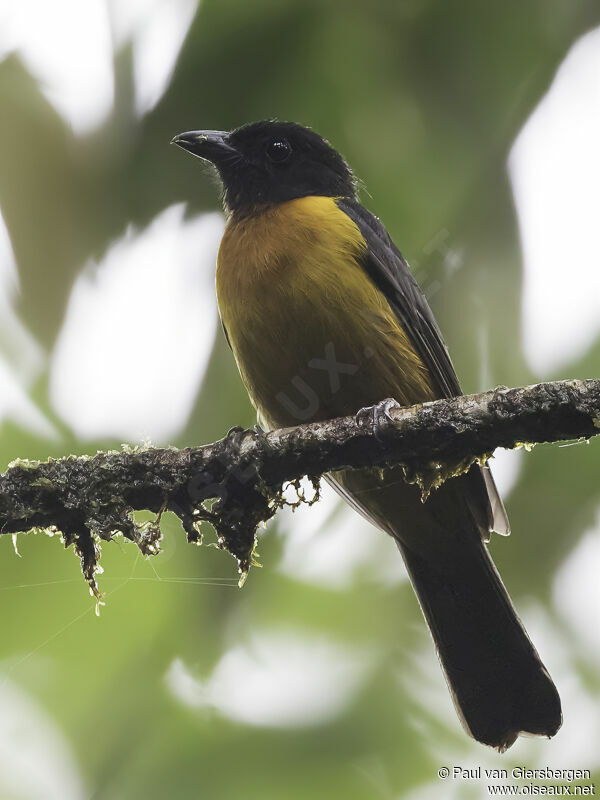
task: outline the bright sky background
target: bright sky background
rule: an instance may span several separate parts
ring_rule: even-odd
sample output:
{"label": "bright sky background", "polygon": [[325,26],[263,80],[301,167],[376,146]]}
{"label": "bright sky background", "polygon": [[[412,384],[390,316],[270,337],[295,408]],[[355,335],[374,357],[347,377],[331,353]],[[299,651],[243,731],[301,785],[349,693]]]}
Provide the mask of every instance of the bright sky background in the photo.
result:
{"label": "bright sky background", "polygon": [[524,351],[531,368],[541,379],[559,374],[560,368],[578,358],[595,342],[600,332],[600,249],[598,242],[600,211],[600,29],[595,29],[579,39],[573,46],[560,66],[550,87],[516,139],[509,158],[509,171],[514,193],[523,247],[524,277],[522,308]]}
{"label": "bright sky background", "polygon": [[300,631],[258,630],[232,644],[215,667],[209,679],[203,682],[178,659],[173,662],[166,676],[168,688],[181,702],[193,709],[214,708],[227,717],[250,725],[287,728],[321,724],[335,717],[357,693],[366,679],[373,661],[373,653],[367,654],[353,647]]}
{"label": "bright sky background", "polygon": [[137,442],[148,438],[154,443],[169,443],[187,422],[213,345],[217,319],[214,285],[214,265],[224,223],[220,213],[184,220],[184,205],[177,205],[164,210],[142,232],[131,229],[111,246],[100,264],[87,264],[73,287],[62,328],[52,355],[50,374],[50,392],[52,404],[61,417],[83,439],[107,436]]}
{"label": "bright sky background", "polygon": [[46,96],[78,134],[86,133],[101,123],[111,110],[114,99],[114,54],[130,43],[133,53],[135,108],[140,116],[157,103],[168,85],[180,50],[198,5],[198,0],[51,0],[19,0],[15,2],[0,4],[0,60],[14,50],[20,54],[31,73],[39,82]]}

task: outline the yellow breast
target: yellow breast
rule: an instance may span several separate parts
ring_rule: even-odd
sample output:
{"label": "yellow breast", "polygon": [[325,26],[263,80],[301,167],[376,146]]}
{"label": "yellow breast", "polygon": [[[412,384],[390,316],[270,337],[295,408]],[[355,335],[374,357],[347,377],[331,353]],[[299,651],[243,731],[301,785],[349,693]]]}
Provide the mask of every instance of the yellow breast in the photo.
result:
{"label": "yellow breast", "polygon": [[383,294],[375,286],[359,262],[367,247],[359,229],[330,197],[306,197],[287,202],[249,218],[229,221],[221,243],[217,266],[217,295],[220,312],[243,380],[262,421],[271,428],[356,412],[359,408],[393,395],[402,404],[433,398],[427,372]]}

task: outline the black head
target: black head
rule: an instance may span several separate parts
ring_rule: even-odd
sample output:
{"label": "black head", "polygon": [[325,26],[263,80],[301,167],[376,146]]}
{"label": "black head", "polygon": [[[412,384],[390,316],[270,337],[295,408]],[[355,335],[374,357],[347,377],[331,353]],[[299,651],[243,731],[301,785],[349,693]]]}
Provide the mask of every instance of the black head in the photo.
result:
{"label": "black head", "polygon": [[340,197],[354,197],[356,193],[355,179],[347,163],[321,136],[309,129],[294,123],[263,121],[245,125],[231,132],[211,131],[190,131],[177,136],[171,141],[193,154],[212,163],[216,168],[223,184],[225,206],[234,213],[245,214],[262,207],[309,195]]}

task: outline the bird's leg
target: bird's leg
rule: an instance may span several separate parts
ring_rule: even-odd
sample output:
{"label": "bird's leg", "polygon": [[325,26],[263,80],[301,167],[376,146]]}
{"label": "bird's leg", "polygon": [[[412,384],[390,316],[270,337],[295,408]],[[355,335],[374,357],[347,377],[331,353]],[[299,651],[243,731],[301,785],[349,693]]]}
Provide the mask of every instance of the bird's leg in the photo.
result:
{"label": "bird's leg", "polygon": [[389,412],[395,408],[399,408],[400,404],[394,398],[387,398],[372,406],[363,407],[356,413],[355,418],[358,425],[371,425],[375,437],[379,442],[383,442],[382,432],[385,428],[387,423],[394,422]]}

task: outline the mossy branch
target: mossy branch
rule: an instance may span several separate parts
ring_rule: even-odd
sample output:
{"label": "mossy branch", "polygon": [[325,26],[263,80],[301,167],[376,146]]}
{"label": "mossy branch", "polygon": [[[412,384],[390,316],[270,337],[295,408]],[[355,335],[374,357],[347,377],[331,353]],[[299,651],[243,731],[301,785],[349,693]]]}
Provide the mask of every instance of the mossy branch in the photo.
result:
{"label": "mossy branch", "polygon": [[[199,447],[183,449],[143,447],[39,462],[17,461],[0,477],[0,534],[12,534],[33,529],[49,529],[61,534],[66,546],[73,545],[80,558],[84,575],[96,597],[100,597],[95,577],[98,567],[101,540],[108,541],[118,532],[135,543],[145,556],[159,553],[161,513],[170,509],[180,518],[189,542],[200,541],[200,523],[204,520],[214,525],[219,545],[237,559],[242,578],[250,566],[258,528],[284,504],[282,486],[307,474],[316,486],[321,475],[335,469],[403,464],[408,479],[420,484],[425,493],[445,479],[468,469],[475,461],[485,461],[496,448],[591,437],[600,433],[600,380],[571,380],[512,389],[500,387],[492,391],[391,410],[389,419],[383,418],[376,437],[367,415],[341,418],[259,434],[253,431],[235,431],[219,441]],[[159,515],[153,524],[138,524],[132,517],[133,510],[149,510]]]}

